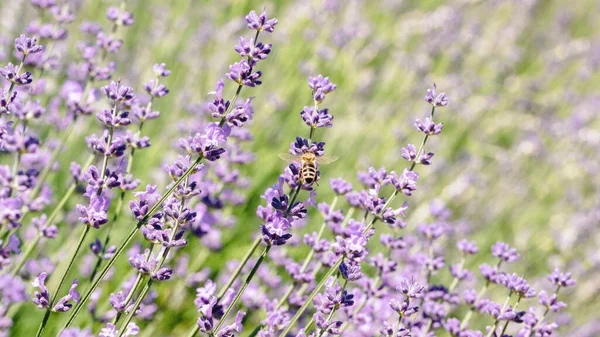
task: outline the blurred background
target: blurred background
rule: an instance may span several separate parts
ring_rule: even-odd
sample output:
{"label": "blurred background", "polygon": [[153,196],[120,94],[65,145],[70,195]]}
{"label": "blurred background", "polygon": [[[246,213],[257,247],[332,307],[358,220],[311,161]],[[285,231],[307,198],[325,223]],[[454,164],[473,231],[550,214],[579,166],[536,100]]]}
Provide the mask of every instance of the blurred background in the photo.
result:
{"label": "blurred background", "polygon": [[[133,171],[144,183],[167,184],[161,165],[176,157],[176,140],[187,135],[196,110],[203,109],[216,82],[239,56],[232,50],[240,35],[250,39],[243,16],[266,6],[269,16],[280,20],[275,33],[261,35],[261,41],[273,43],[271,58],[261,64],[263,85],[253,89],[255,117],[249,127],[255,138],[243,147],[255,154],[256,162],[239,168],[250,180],[247,203],[230,210],[237,220],[224,235],[222,250],[201,263],[218,271],[229,259],[242,257],[260,223],[255,214],[262,192],[274,183],[285,165],[278,157],[297,136],[308,136],[299,111],[312,102],[306,78],[321,73],[337,84],[337,88],[323,104],[335,116],[333,128],[318,131],[315,138],[327,142],[327,152],[342,159],[322,169],[323,182],[317,201],[331,201],[326,181],[337,176],[356,183],[356,172],[372,166],[401,171],[406,165],[400,157],[400,147],[421,141],[413,126],[414,119],[426,117],[430,109],[423,99],[426,89],[435,85],[451,99],[447,107],[437,110],[437,120],[444,123],[444,133],[431,139],[427,150],[434,151],[433,165],[420,168],[419,190],[410,201],[409,228],[413,228],[427,216],[431,203],[444,203],[451,210],[456,239],[468,237],[482,246],[482,253],[469,267],[475,268],[490,257],[489,246],[500,239],[519,249],[523,259],[510,268],[535,284],[556,267],[573,272],[579,284],[566,298],[571,322],[560,329],[563,336],[598,336],[600,257],[600,193],[600,122],[598,117],[600,74],[600,2],[589,0],[571,2],[523,0],[476,1],[399,0],[195,1],[127,0],[126,9],[134,13],[135,25],[118,32],[125,43],[117,57],[117,76],[140,92],[144,82],[152,77],[152,64],[165,62],[173,73],[165,82],[171,93],[154,105],[161,112],[160,123],[150,123],[144,132],[153,142]],[[194,291],[179,293],[167,283],[158,286],[159,303],[176,306],[154,329],[153,337],[186,332],[196,312],[191,303]],[[11,59],[12,42],[38,14],[26,0],[0,2],[0,56]],[[69,39],[54,46],[64,60],[78,59],[75,42],[82,37],[78,27],[85,20],[106,24],[106,8],[120,5],[117,0],[71,1],[77,20],[68,27]],[[86,157],[84,137],[91,132],[81,127],[67,157],[82,160]],[[43,314],[21,309],[14,329],[23,337],[33,328],[26,316]],[[67,188],[68,173],[63,169],[50,179],[56,189]],[[190,249],[189,259],[201,259],[200,251]],[[225,98],[232,96],[233,85],[226,86]],[[320,220],[317,215],[307,226],[314,228]],[[49,80],[47,85],[59,87],[61,82]],[[127,268],[125,258],[119,268]]]}

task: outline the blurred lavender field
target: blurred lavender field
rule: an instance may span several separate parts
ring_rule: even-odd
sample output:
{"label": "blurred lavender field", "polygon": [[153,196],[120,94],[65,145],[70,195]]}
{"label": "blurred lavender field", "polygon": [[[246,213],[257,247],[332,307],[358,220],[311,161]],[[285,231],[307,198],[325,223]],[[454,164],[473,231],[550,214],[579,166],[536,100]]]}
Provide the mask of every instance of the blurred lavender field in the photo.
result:
{"label": "blurred lavender field", "polygon": [[[314,337],[340,333],[344,336],[489,336],[486,326],[497,326],[511,336],[600,336],[600,283],[600,192],[600,121],[598,115],[600,76],[600,3],[590,0],[571,2],[523,0],[476,1],[326,0],[311,1],[77,0],[20,0],[0,2],[0,66],[22,61],[13,41],[22,34],[37,37],[45,52],[31,54],[22,69],[32,73],[33,85],[16,86],[17,100],[27,97],[22,106],[9,108],[30,113],[13,127],[26,130],[35,140],[19,135],[17,150],[5,147],[0,155],[1,175],[0,336],[35,336],[46,312],[50,316],[43,335],[55,336],[78,306],[56,313],[31,301],[42,288],[30,285],[43,272],[50,274],[47,284],[51,296],[74,251],[83,228],[91,228],[57,298],[66,294],[74,278],[82,296],[101,268],[112,256],[110,248],[89,249],[97,237],[103,243],[111,226],[109,246],[118,246],[144,214],[131,214],[129,203],[151,183],[162,193],[184,176],[189,208],[197,214],[184,235],[187,245],[163,253],[173,275],[163,282],[157,277],[135,316],[119,312],[139,326],[138,336],[232,336],[215,332],[190,334],[203,314],[203,296],[213,280],[219,293],[249,249],[258,247],[262,224],[273,222],[256,216],[259,206],[271,207],[270,192],[287,165],[277,156],[288,151],[296,138],[313,135],[299,114],[304,107],[328,108],[334,127],[316,128],[315,139],[326,142],[326,154],[340,158],[330,165],[319,166],[321,180],[314,196],[303,190],[297,201],[306,201],[307,218],[295,220],[287,245],[268,244],[264,261],[258,259],[262,244],[230,286],[238,293],[247,275],[254,278],[221,325],[230,325],[238,309],[246,313],[239,336],[278,337],[306,298],[290,296],[287,313],[277,312],[265,302],[283,298],[289,285],[301,286],[291,262],[301,265],[308,253],[318,255],[308,269],[304,297],[323,279],[328,266],[342,279],[350,279],[303,237],[328,224],[323,236],[345,263],[352,259],[336,250],[335,225],[347,225],[350,209],[358,222],[379,221],[362,264],[363,279],[347,284],[355,305],[346,307],[342,290],[326,284],[342,301],[323,312],[342,326],[314,327]],[[109,190],[108,224],[83,226],[76,204],[88,205],[86,178],[73,185],[72,161],[80,164],[84,173],[88,159],[96,166],[118,171],[119,158],[93,157],[85,138],[110,129],[95,114],[120,105],[129,110],[161,111],[159,119],[142,124],[132,117],[131,138],[148,136],[152,145],[146,149],[140,138],[124,142],[136,148],[131,173],[142,182],[131,191]],[[422,99],[433,84],[449,98],[448,105],[435,107],[436,123],[443,122],[443,132],[428,140],[426,151],[435,152],[430,165],[418,165],[418,189],[397,189],[396,210],[407,200],[406,218],[397,214],[387,227],[382,209],[351,208],[343,195],[331,190],[329,179],[340,177],[352,183],[354,191],[392,187],[390,175],[370,185],[356,173],[382,166],[406,178],[402,148],[409,144],[419,145],[422,137],[412,124],[429,116],[432,106]],[[502,306],[509,288],[515,313],[537,305],[540,316],[545,306],[506,285],[509,281],[481,278],[480,265],[504,259],[489,248],[498,242],[505,242],[521,254],[517,262],[502,265],[502,272],[524,278],[535,292],[556,290],[546,277],[556,269],[572,273],[576,286],[560,288],[558,299],[568,305],[562,310],[550,309],[545,322],[557,322],[558,328],[548,334],[522,333],[524,312],[509,325],[485,308],[465,301],[464,290],[486,288],[485,296]],[[278,22],[273,32],[260,31],[260,42],[273,45],[253,71],[262,70],[261,85],[246,85],[234,106],[252,105],[251,121],[233,121],[210,110],[217,81],[225,80],[224,100],[233,96],[238,83],[225,76],[232,64],[248,57],[234,50],[240,36],[248,41],[255,36],[244,17],[254,9],[259,15],[263,9]],[[109,294],[132,287],[139,268],[129,265],[149,245],[138,233],[83,307],[72,325],[80,329],[60,336],[121,336],[103,329],[116,317]],[[174,164],[191,138],[221,118],[233,130],[222,161],[208,162],[199,174],[182,175],[196,158],[181,160],[178,174]],[[100,39],[91,21],[122,46],[113,54],[110,43],[94,46],[98,69],[115,61],[111,79],[132,87],[136,99],[112,99],[99,89],[111,83],[107,78],[91,81],[85,55]],[[418,281],[428,288],[419,312],[412,316],[388,306],[389,299],[421,301],[395,288],[402,281]],[[337,87],[317,100],[317,89],[307,86],[307,77],[327,76]],[[481,335],[451,332],[452,317],[459,321],[474,311],[468,328],[481,331]],[[41,233],[35,223],[54,215],[58,233],[54,240]],[[380,242],[380,233],[402,238],[408,248],[398,250]],[[465,257],[456,246],[464,238],[477,244],[479,252]],[[90,97],[89,115],[73,120],[74,111],[85,110],[70,100]],[[310,327],[313,303],[288,334],[295,337],[298,328]],[[452,264],[470,270],[475,277],[460,280],[448,269]],[[14,182],[17,170],[36,170],[29,182]],[[2,79],[0,91],[5,102],[14,85]],[[133,14],[109,22],[110,8]],[[295,188],[287,171],[286,200],[292,199]],[[340,219],[331,205],[308,206],[334,200],[343,212]],[[16,120],[16,111],[2,115],[1,125]],[[282,320],[272,332],[266,314]],[[379,332],[384,320],[394,327],[389,335]],[[186,197],[181,197],[168,209],[185,208]],[[65,146],[53,162],[51,153],[60,144]],[[19,239],[19,249],[11,249],[11,235]],[[435,267],[434,255],[444,258],[441,268]],[[283,206],[284,219],[295,211]],[[44,183],[37,178],[50,166]],[[18,260],[32,246],[28,260]],[[167,95],[159,86],[155,79],[169,88]],[[364,316],[353,311],[362,304]],[[165,62],[169,77],[158,66]],[[251,265],[260,265],[255,277]],[[132,183],[121,175],[120,184]],[[69,193],[63,207],[56,206]],[[132,158],[129,147],[123,158]]]}

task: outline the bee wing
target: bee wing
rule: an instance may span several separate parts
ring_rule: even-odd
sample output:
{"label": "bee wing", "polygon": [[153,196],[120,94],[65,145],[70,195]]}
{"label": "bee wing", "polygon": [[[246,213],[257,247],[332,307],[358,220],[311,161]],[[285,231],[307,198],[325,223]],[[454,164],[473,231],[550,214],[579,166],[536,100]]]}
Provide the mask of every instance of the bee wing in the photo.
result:
{"label": "bee wing", "polygon": [[299,162],[300,160],[299,156],[296,156],[289,153],[280,153],[279,156],[282,160],[289,162]]}
{"label": "bee wing", "polygon": [[335,156],[319,156],[321,157],[317,157],[316,160],[319,164],[324,164],[324,165],[332,163],[339,159],[339,157]]}

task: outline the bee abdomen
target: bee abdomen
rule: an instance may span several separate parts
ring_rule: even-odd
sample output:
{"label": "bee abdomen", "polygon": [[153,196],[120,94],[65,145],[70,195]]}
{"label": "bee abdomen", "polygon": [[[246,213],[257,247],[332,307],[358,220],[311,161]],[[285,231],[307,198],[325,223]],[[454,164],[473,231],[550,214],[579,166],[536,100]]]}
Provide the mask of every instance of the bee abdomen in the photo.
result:
{"label": "bee abdomen", "polygon": [[313,163],[304,163],[301,168],[301,177],[304,183],[310,184],[314,182],[316,178],[317,174],[317,168],[315,164]]}

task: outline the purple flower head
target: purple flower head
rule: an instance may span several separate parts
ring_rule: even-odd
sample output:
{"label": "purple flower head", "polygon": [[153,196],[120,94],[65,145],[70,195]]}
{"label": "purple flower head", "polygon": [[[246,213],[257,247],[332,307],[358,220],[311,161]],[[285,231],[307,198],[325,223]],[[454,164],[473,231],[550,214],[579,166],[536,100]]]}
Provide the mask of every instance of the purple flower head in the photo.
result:
{"label": "purple flower head", "polygon": [[389,184],[394,186],[398,192],[399,191],[408,196],[411,196],[413,191],[417,189],[416,182],[419,176],[418,173],[409,170],[405,168],[403,172],[400,176],[394,171],[390,172],[383,181],[385,184]]}
{"label": "purple flower head", "polygon": [[417,151],[416,147],[412,144],[408,144],[406,147],[402,147],[401,150],[401,156],[406,160],[410,162],[414,161],[416,159]]}
{"label": "purple flower head", "polygon": [[30,0],[31,4],[36,7],[40,9],[49,9],[54,7],[57,5],[57,1],[55,0]]}
{"label": "purple flower head", "polygon": [[248,57],[252,66],[258,62],[267,58],[271,51],[272,45],[270,44],[263,44],[262,42],[254,43],[254,38],[248,41],[241,37],[239,39],[239,44],[235,46],[235,51],[239,53],[243,57]]}
{"label": "purple flower head", "polygon": [[278,22],[278,20],[274,18],[270,19],[267,18],[266,10],[263,8],[262,12],[259,16],[253,9],[246,17],[247,27],[250,29],[259,31],[265,31],[271,33],[274,31],[274,27]]}
{"label": "purple flower head", "polygon": [[114,82],[116,81],[111,81],[109,84],[101,88],[101,92],[110,100],[114,101],[123,102],[132,100],[134,97],[133,88],[123,85],[121,85],[120,81]]}
{"label": "purple flower head", "polygon": [[492,255],[508,263],[516,262],[520,257],[520,256],[515,248],[512,248],[507,244],[499,241],[491,247]]}
{"label": "purple flower head", "polygon": [[110,203],[110,199],[103,195],[97,195],[93,194],[90,198],[90,202],[88,207],[80,204],[76,206],[77,210],[80,214],[79,221],[86,225],[97,229],[108,222],[108,218],[107,211],[109,207]]}
{"label": "purple flower head", "polygon": [[212,116],[215,118],[221,118],[225,116],[225,113],[229,107],[231,103],[229,100],[225,101],[223,98],[224,81],[221,79],[217,81],[216,88],[214,92],[210,92],[209,94],[214,95],[215,99],[208,105],[208,109],[212,112]]}
{"label": "purple flower head", "polygon": [[331,122],[333,119],[333,115],[329,114],[328,109],[317,110],[312,107],[304,107],[300,114],[303,120],[306,124],[312,128],[322,128],[324,127],[329,128],[333,126]]}
{"label": "purple flower head", "polygon": [[344,195],[352,191],[352,184],[348,182],[347,182],[341,178],[334,178],[329,181],[331,187],[335,194],[340,195]]}
{"label": "purple flower head", "polygon": [[73,305],[70,301],[77,303],[79,303],[80,295],[76,288],[78,285],[78,281],[74,280],[68,293],[68,294],[58,300],[56,305],[54,306],[53,311],[60,312],[65,312],[70,310]]}
{"label": "purple flower head", "polygon": [[448,98],[447,98],[445,93],[436,94],[436,90],[437,88],[435,82],[433,85],[433,89],[427,89],[426,95],[425,97],[425,101],[435,107],[439,107],[446,106],[448,103]]}
{"label": "purple flower head", "polygon": [[313,94],[313,98],[316,102],[321,103],[325,99],[326,95],[335,90],[338,87],[330,81],[329,77],[324,77],[320,74],[315,77],[309,77],[308,82],[309,86],[312,90]]}
{"label": "purple flower head", "polygon": [[[101,333],[97,336],[102,337],[115,337],[120,336],[116,326],[111,323],[107,323],[106,327],[101,329]],[[139,327],[134,323],[130,322],[121,336],[124,337],[129,337],[138,335],[139,331]]]}
{"label": "purple flower head", "polygon": [[227,116],[227,120],[229,124],[234,126],[239,127],[243,126],[247,121],[252,119],[254,111],[251,105],[251,103],[254,97],[249,97],[251,98],[247,98],[244,104],[233,109]]}
{"label": "purple flower head", "polygon": [[484,263],[485,264],[480,265],[480,271],[484,278],[489,281],[495,283],[497,283],[498,272],[496,268]]}
{"label": "purple flower head", "polygon": [[289,153],[293,155],[301,155],[304,153],[311,152],[318,157],[324,155],[324,150],[325,142],[312,142],[311,141],[309,145],[309,140],[300,137],[296,137],[296,142],[291,143]]}
{"label": "purple flower head", "polygon": [[238,311],[236,315],[235,319],[233,323],[220,329],[216,334],[216,337],[232,337],[234,336],[234,332],[241,333],[243,330],[243,326],[242,322],[244,317],[245,317],[246,313],[242,311]]}
{"label": "purple flower head", "polygon": [[96,119],[100,122],[106,126],[112,128],[118,128],[129,125],[131,121],[128,117],[130,112],[126,111],[123,111],[115,115],[112,114],[112,111],[104,109],[96,114]]}
{"label": "purple flower head", "polygon": [[214,161],[220,158],[223,153],[225,153],[225,149],[221,146],[227,141],[229,134],[227,130],[220,127],[215,123],[210,123],[204,128],[203,132],[199,132],[194,135],[189,143],[190,149],[194,152],[200,154],[209,161]]}
{"label": "purple flower head", "polygon": [[[5,114],[10,115],[9,105],[14,102],[17,95],[17,91],[13,90],[9,95],[0,87],[0,114]],[[6,124],[2,126],[2,134],[13,134],[10,127],[14,122],[11,121]]]}
{"label": "purple flower head", "polygon": [[31,221],[32,225],[37,228],[44,237],[53,239],[54,238],[55,238],[58,233],[58,227],[55,225],[51,225],[47,223],[47,218],[46,214],[43,214],[39,217],[33,218]]}
{"label": "purple flower head", "polygon": [[19,73],[20,69],[18,66],[16,66],[9,62],[8,65],[3,68],[0,68],[0,74],[8,80],[8,81],[17,85],[23,85],[30,84],[33,80],[31,72],[25,72],[21,74]]}
{"label": "purple flower head", "polygon": [[263,235],[263,239],[267,244],[272,245],[282,245],[286,243],[292,236],[292,235],[288,232],[292,225],[290,221],[276,213],[276,214],[270,221],[260,227]]}
{"label": "purple flower head", "polygon": [[374,188],[378,185],[384,185],[387,180],[387,171],[382,165],[378,171],[373,167],[369,167],[368,172],[358,172],[357,177],[360,182],[366,187],[370,188]]}
{"label": "purple flower head", "polygon": [[36,278],[32,282],[32,286],[39,289],[39,291],[35,291],[33,300],[34,304],[36,304],[39,309],[43,309],[48,307],[50,299],[48,290],[45,285],[45,281],[47,277],[47,273],[43,272]]}
{"label": "purple flower head", "polygon": [[462,253],[467,254],[473,255],[478,253],[479,249],[476,244],[477,243],[473,242],[463,239],[457,243],[457,247]]}
{"label": "purple flower head", "polygon": [[151,96],[155,98],[159,98],[165,96],[170,92],[164,84],[159,83],[158,79],[154,79],[149,81],[144,84],[144,88],[147,93]]}
{"label": "purple flower head", "polygon": [[37,39],[34,37],[30,38],[23,34],[15,40],[15,49],[19,52],[25,55],[37,53],[42,51],[43,47],[37,44]]}
{"label": "purple flower head", "polygon": [[419,119],[416,119],[414,125],[417,130],[422,132],[426,135],[427,135],[431,136],[440,134],[442,131],[444,126],[442,122],[436,125],[429,117],[426,117],[423,122]]}
{"label": "purple flower head", "polygon": [[342,255],[348,259],[354,262],[361,262],[366,256],[368,252],[366,245],[368,240],[366,236],[361,233],[357,233],[347,238],[343,238],[339,236],[336,237],[336,242],[333,247],[335,252],[340,255]]}
{"label": "purple flower head", "polygon": [[348,263],[344,262],[339,266],[339,270],[343,278],[350,281],[355,281],[361,279],[363,275],[361,272],[360,264],[352,262],[352,260],[349,260]]}
{"label": "purple flower head", "polygon": [[422,153],[419,157],[418,162],[423,165],[431,165],[431,159],[434,155],[434,153],[432,152],[428,152],[426,153]]}
{"label": "purple flower head", "polygon": [[101,32],[96,35],[96,45],[101,48],[105,50],[107,52],[113,53],[117,53],[120,49],[123,43],[124,42],[120,39],[116,38],[111,35],[106,34],[103,32]]}
{"label": "purple flower head", "polygon": [[250,87],[254,87],[263,83],[259,80],[262,75],[262,71],[252,72],[252,67],[247,60],[244,59],[229,66],[229,71],[225,76],[229,79],[239,84],[240,85],[244,85]]}
{"label": "purple flower head", "polygon": [[168,77],[171,73],[171,71],[167,69],[165,62],[160,64],[154,64],[153,67],[153,71],[158,78],[158,76],[163,77]]}
{"label": "purple flower head", "polygon": [[410,298],[418,299],[423,297],[425,293],[425,286],[424,286],[413,280],[409,280],[405,278],[401,278],[396,290],[399,291],[406,296]]}
{"label": "purple flower head", "polygon": [[121,26],[130,26],[134,24],[134,19],[132,14],[114,7],[110,7],[107,11],[106,16],[107,19],[112,22],[116,25]]}
{"label": "purple flower head", "polygon": [[559,311],[567,306],[567,304],[558,300],[557,298],[557,294],[553,294],[552,296],[547,296],[549,295],[545,291],[541,291],[539,294],[539,303],[548,309],[553,311],[554,312],[559,312]]}
{"label": "purple flower head", "polygon": [[112,307],[118,312],[121,312],[125,310],[126,304],[126,296],[123,291],[119,291],[119,292],[115,294],[113,293],[110,294],[109,302]]}
{"label": "purple flower head", "polygon": [[571,273],[562,273],[556,268],[547,278],[551,283],[557,286],[564,287],[568,287],[572,286],[576,284],[575,280],[571,278]]}
{"label": "purple flower head", "polygon": [[520,294],[518,295],[525,298],[529,298],[537,296],[535,290],[531,289],[529,285],[526,280],[515,273],[511,274],[500,274],[498,278],[501,284],[507,288],[513,293]]}

